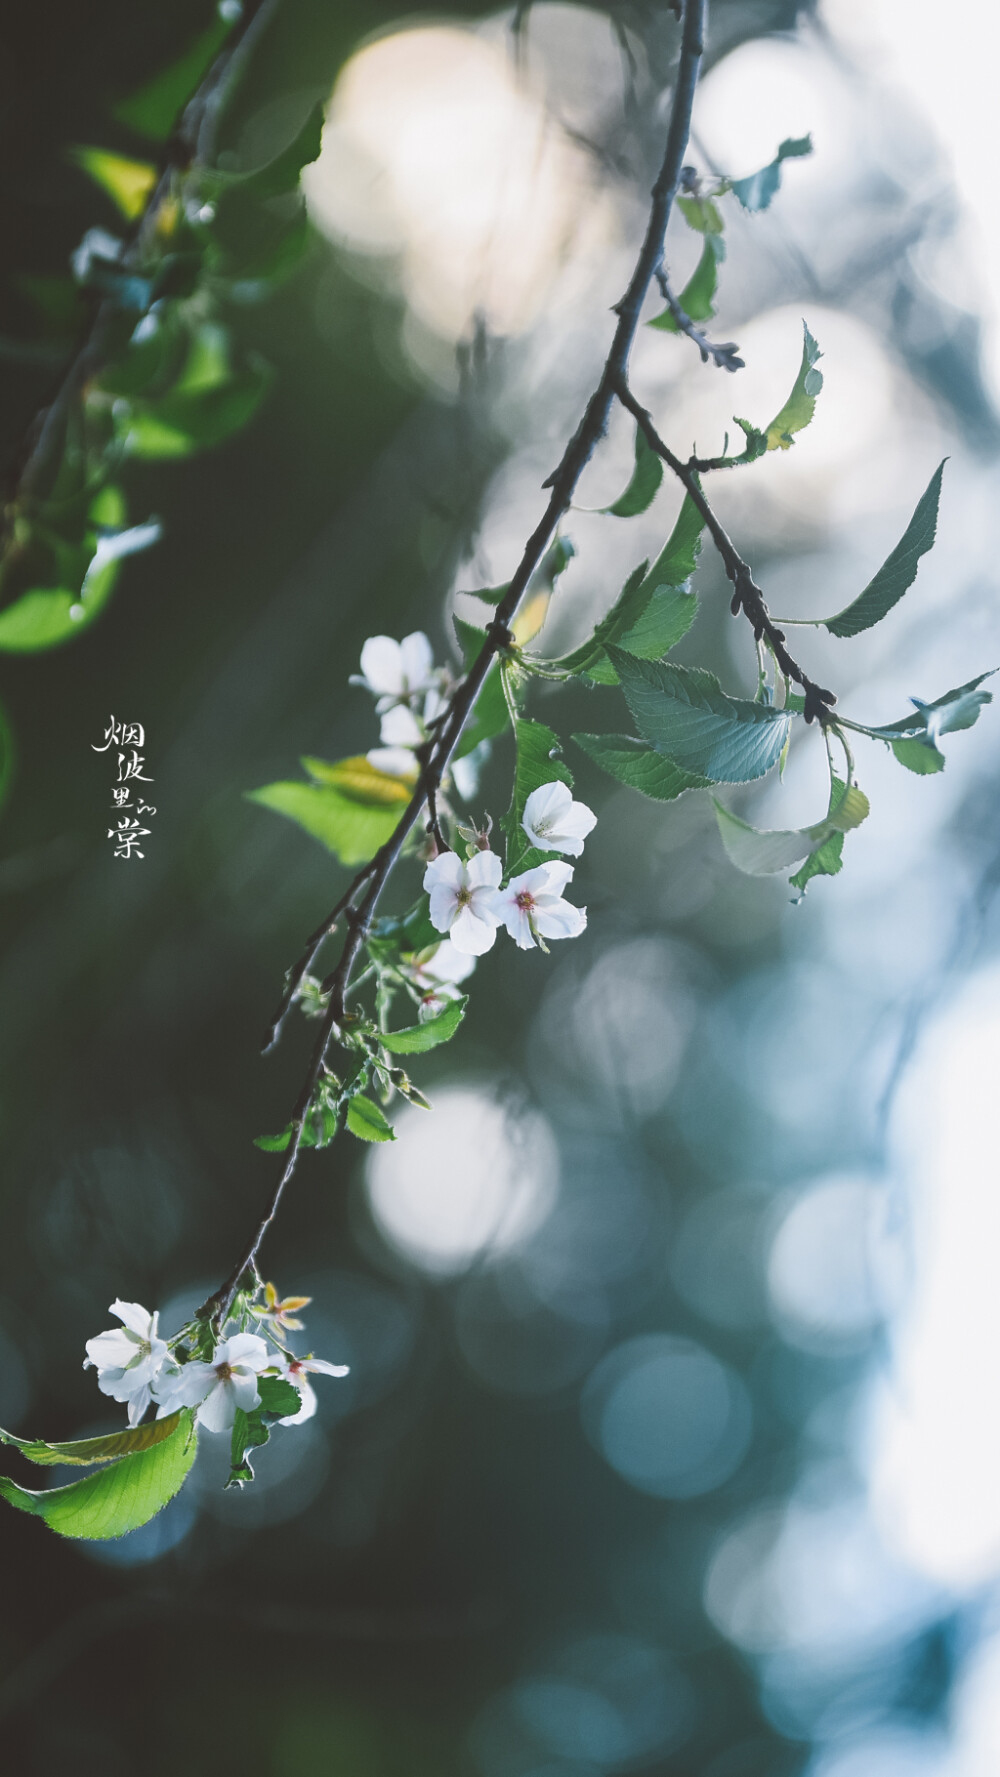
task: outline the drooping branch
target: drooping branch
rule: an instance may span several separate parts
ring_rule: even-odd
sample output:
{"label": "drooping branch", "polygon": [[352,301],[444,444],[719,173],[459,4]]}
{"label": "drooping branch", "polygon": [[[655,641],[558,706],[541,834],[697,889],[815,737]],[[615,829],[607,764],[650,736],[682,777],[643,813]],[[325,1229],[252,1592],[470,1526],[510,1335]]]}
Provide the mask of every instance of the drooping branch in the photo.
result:
{"label": "drooping branch", "polygon": [[762,591],[755,581],[750,566],[739,553],[705,495],[694,467],[677,456],[660,436],[649,414],[623,379],[616,392],[623,406],[632,413],[650,446],[681,482],[702,517],[734,589],[731,604],[732,615],[738,615],[741,610],[751,624],[756,639],[766,638],[779,668],[785,677],[799,685],[804,693],[803,715],[807,723],[817,720],[824,726],[829,718],[830,706],[836,703],[836,694],[814,682],[787,649],[784,631],[777,626],[769,613]]}
{"label": "drooping branch", "polygon": [[513,641],[510,627],[533,575],[570,503],[583,471],[606,430],[611,407],[627,383],[628,367],[644,300],[662,262],[666,230],[681,178],[704,47],[708,0],[685,0],[677,75],[662,163],[651,193],[649,219],[633,274],[616,310],[617,324],[602,374],[556,470],[543,485],[551,491],[545,511],[527,541],[519,563],[487,629],[484,644],[453,696],[400,822],[390,838],[311,938],[290,974],[281,1006],[268,1034],[268,1047],[273,1043],[302,980],[340,916],[347,928],[340,957],[329,983],[329,1001],[305,1079],[293,1112],[287,1157],[261,1217],[224,1285],[198,1311],[222,1326],[244,1273],[255,1265],[257,1253],[297,1166],[307,1115],[331,1045],[345,1018],[347,994],[354,965],[372,924],[379,901],[410,834],[434,800],[494,660]]}

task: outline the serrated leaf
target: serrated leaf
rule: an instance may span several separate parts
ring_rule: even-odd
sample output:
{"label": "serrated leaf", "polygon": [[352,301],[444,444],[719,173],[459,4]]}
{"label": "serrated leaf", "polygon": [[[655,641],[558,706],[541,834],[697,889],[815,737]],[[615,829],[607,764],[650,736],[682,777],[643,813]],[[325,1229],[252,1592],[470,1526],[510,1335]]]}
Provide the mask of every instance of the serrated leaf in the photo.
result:
{"label": "serrated leaf", "polygon": [[53,1531],[65,1536],[90,1540],[115,1539],[145,1524],[160,1511],[179,1490],[196,1457],[196,1437],[193,1412],[182,1409],[171,1435],[150,1447],[125,1456],[68,1485],[41,1491],[25,1490],[6,1477],[0,1477],[0,1494],[18,1509],[42,1518]]}
{"label": "serrated leaf", "polygon": [[542,723],[520,718],[515,725],[516,762],[511,804],[502,822],[506,836],[506,869],[508,875],[516,875],[556,854],[542,852],[532,847],[521,825],[527,798],[535,789],[557,780],[572,788],[573,778],[558,753],[559,741],[554,732]]}
{"label": "serrated leaf", "polygon": [[136,92],[115,106],[112,113],[115,118],[149,139],[165,141],[170,137],[182,109],[195,90],[231,28],[231,20],[225,20],[217,10],[214,20],[191,44],[185,53]]}
{"label": "serrated leaf", "polygon": [[149,1448],[171,1436],[180,1421],[180,1412],[163,1418],[118,1432],[82,1440],[54,1443],[39,1439],[24,1439],[0,1428],[0,1442],[15,1448],[30,1461],[43,1466],[63,1465],[92,1466],[119,1459],[126,1455]]}
{"label": "serrated leaf", "polygon": [[363,1094],[356,1094],[349,1102],[347,1108],[347,1128],[358,1138],[367,1142],[387,1142],[395,1139],[394,1131],[378,1104]]}
{"label": "serrated leaf", "polygon": [[641,427],[636,425],[634,450],[635,456],[633,473],[625,491],[613,504],[603,510],[606,514],[621,517],[636,516],[646,511],[651,504],[662,482],[663,474],[663,462],[649,444]]}
{"label": "serrated leaf", "polygon": [[456,1033],[463,1019],[468,1003],[468,997],[464,996],[449,1003],[441,1013],[423,1023],[392,1032],[380,1033],[380,1042],[385,1049],[394,1054],[424,1053],[450,1040]]}
{"label": "serrated leaf", "polygon": [[473,597],[493,606],[498,605],[509,589],[509,582],[504,585],[490,588],[474,589],[463,589],[463,596]]}
{"label": "serrated leaf", "polygon": [[354,866],[369,862],[394,831],[403,812],[403,803],[382,807],[367,806],[344,794],[334,786],[289,781],[275,783],[246,793],[247,799],[284,816],[295,823],[326,847],[345,865]]}
{"label": "serrated leaf", "polygon": [[621,783],[654,800],[671,801],[688,789],[706,788],[710,780],[686,772],[642,741],[627,735],[595,735],[582,733],[571,736],[575,743],[604,771]]}
{"label": "serrated leaf", "polygon": [[783,140],[773,161],[757,172],[743,179],[730,181],[730,187],[744,209],[750,212],[758,212],[767,208],[779,187],[781,179],[781,165],[787,159],[809,155],[812,151],[812,142],[810,134],[802,138]]}
{"label": "serrated leaf", "polygon": [[767,450],[788,449],[794,442],[794,434],[808,426],[814,414],[816,399],[823,385],[823,375],[815,366],[822,354],[807,325],[803,322],[804,337],[802,357],[798,374],[787,401],[766,429]]}
{"label": "serrated leaf", "polygon": [[371,764],[364,754],[333,762],[324,761],[311,756],[304,756],[301,762],[304,768],[317,783],[331,785],[351,800],[372,808],[392,808],[409,803],[419,769],[415,759],[412,779],[407,780],[384,773]]}
{"label": "serrated leaf", "polygon": [[285,1377],[261,1375],[257,1379],[257,1387],[260,1400],[259,1411],[275,1417],[285,1417],[297,1413],[301,1405],[301,1395],[292,1382]]}
{"label": "serrated leaf", "polygon": [[[708,234],[705,238],[701,254],[694,272],[677,299],[679,307],[693,322],[712,319],[715,313],[714,302],[718,279],[718,268],[725,256],[725,242],[720,234]],[[679,327],[669,307],[647,324],[654,329],[676,333]]]}
{"label": "serrated leaf", "polygon": [[709,197],[680,196],[677,200],[677,206],[690,227],[699,233],[706,235],[722,235],[724,227],[722,216],[715,202]]}
{"label": "serrated leaf", "polygon": [[717,821],[725,849],[732,863],[744,873],[757,876],[779,873],[825,846],[835,833],[841,835],[861,824],[871,810],[867,798],[854,784],[848,788],[841,780],[834,778],[830,810],[824,820],[799,830],[759,830],[739,818],[713,798]]}
{"label": "serrated leaf", "polygon": [[264,1446],[270,1440],[270,1431],[259,1409],[248,1412],[237,1407],[235,1414],[231,1437],[231,1471],[224,1488],[240,1487],[254,1480],[254,1470],[250,1457],[250,1451]]}
{"label": "serrated leaf", "polygon": [[941,485],[946,458],[936,470],[919,502],[901,539],[877,573],[857,599],[834,617],[822,621],[829,632],[838,637],[852,637],[879,622],[900,600],[915,580],[921,557],[931,549],[935,540]]}
{"label": "serrated leaf", "polygon": [[[975,724],[984,705],[992,701],[992,693],[979,688],[998,669],[991,669],[966,684],[950,691],[930,704],[914,698],[915,713],[896,722],[868,730],[873,737],[892,743],[915,739],[928,748],[935,748],[937,736],[966,729]],[[900,760],[910,769],[917,769],[907,757]],[[943,754],[942,765],[925,768],[933,771],[943,769]]]}
{"label": "serrated leaf", "polygon": [[771,706],[732,698],[723,692],[715,676],[706,671],[641,660],[614,647],[610,652],[629,706],[641,734],[651,746],[686,771],[714,782],[749,782],[766,774],[778,761],[790,728],[791,714]]}
{"label": "serrated leaf", "polygon": [[804,893],[809,882],[815,877],[821,875],[835,876],[842,868],[842,857],[844,842],[844,834],[836,831],[825,843],[808,857],[800,870],[789,878],[789,886]]}
{"label": "serrated leaf", "polygon": [[929,775],[937,773],[945,769],[945,757],[935,745],[928,735],[921,738],[899,739],[890,742],[891,750],[899,762],[907,769],[917,775]]}
{"label": "serrated leaf", "polygon": [[155,166],[94,147],[79,146],[69,149],[69,158],[109,195],[121,214],[131,221],[137,220],[143,213],[157,180],[157,170]]}
{"label": "serrated leaf", "polygon": [[[621,637],[619,645],[630,654],[642,659],[660,660],[687,634],[697,614],[698,600],[696,593],[685,589],[664,587],[652,593],[640,617]],[[587,677],[599,684],[612,685],[618,682],[617,672],[605,652],[588,668]]]}

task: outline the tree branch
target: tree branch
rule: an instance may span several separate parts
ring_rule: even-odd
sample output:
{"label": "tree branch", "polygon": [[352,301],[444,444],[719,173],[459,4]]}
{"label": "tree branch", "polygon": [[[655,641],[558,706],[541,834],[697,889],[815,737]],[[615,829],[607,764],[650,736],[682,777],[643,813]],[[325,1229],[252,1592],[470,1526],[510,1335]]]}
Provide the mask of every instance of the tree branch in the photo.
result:
{"label": "tree branch", "polygon": [[[348,912],[348,932],[330,983],[330,1000],[291,1121],[291,1139],[285,1165],[270,1194],[262,1216],[225,1283],[198,1311],[223,1326],[243,1274],[255,1265],[259,1248],[297,1166],[308,1111],[331,1043],[344,1020],[352,970],[374,918],[379,900],[407,839],[436,794],[494,660],[512,641],[510,625],[560,520],[570,506],[578,481],[605,431],[613,403],[627,383],[627,371],[643,303],[662,261],[666,230],[681,176],[704,45],[708,0],[685,0],[677,76],[662,163],[652,190],[648,224],[632,277],[614,311],[618,321],[603,372],[557,468],[543,485],[551,490],[545,511],[526,543],[516,570],[488,628],[483,647],[455,692],[398,827],[350,890],[309,941],[289,980],[300,982],[339,912]],[[298,989],[294,985],[285,995],[269,1034],[269,1048]]]}
{"label": "tree branch", "polygon": [[648,443],[682,483],[703,519],[734,589],[731,604],[733,616],[742,611],[751,624],[756,639],[766,638],[781,672],[801,687],[805,698],[804,716],[807,723],[818,720],[824,727],[829,718],[829,707],[836,703],[836,695],[814,682],[786,648],[784,633],[771,618],[762,592],[755,582],[749,565],[740,555],[704,494],[695,469],[674,454],[659,435],[648,412],[634,395],[623,377],[616,391],[621,402],[634,416]]}
{"label": "tree branch", "polygon": [[672,291],[666,271],[661,263],[655,274],[657,284],[679,332],[683,333],[695,343],[698,348],[703,364],[712,361],[719,367],[734,373],[745,366],[745,361],[739,356],[736,342],[714,343],[688,315]]}

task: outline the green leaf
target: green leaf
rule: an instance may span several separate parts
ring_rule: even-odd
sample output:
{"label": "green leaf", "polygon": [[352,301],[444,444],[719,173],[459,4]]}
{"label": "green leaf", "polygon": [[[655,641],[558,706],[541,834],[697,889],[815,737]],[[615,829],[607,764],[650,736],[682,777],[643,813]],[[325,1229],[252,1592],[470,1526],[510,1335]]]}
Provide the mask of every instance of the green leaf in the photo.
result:
{"label": "green leaf", "polygon": [[920,738],[894,740],[889,743],[892,751],[899,762],[907,769],[917,775],[926,775],[935,774],[945,769],[945,757],[927,736]]}
{"label": "green leaf", "polygon": [[558,755],[559,741],[554,732],[540,722],[520,718],[515,725],[516,762],[511,804],[502,822],[506,836],[506,871],[511,876],[525,871],[555,854],[542,852],[532,847],[521,825],[526,799],[535,789],[557,780],[572,788],[572,775]]}
{"label": "green leaf", "polygon": [[842,780],[833,778],[830,812],[823,821],[799,830],[759,830],[740,819],[713,798],[719,830],[729,858],[744,873],[757,876],[779,873],[825,846],[835,833],[841,835],[861,824],[867,817],[870,809],[867,797],[855,786],[846,787]]}
{"label": "green leaf", "polygon": [[132,221],[137,220],[143,213],[157,180],[156,166],[94,147],[79,146],[69,149],[69,158],[86,173],[108,194],[123,216]]}
{"label": "green leaf", "polygon": [[387,1142],[395,1139],[394,1131],[378,1104],[363,1094],[356,1094],[349,1102],[347,1108],[347,1128],[359,1139],[369,1142]]}
{"label": "green leaf", "polygon": [[364,754],[339,761],[329,762],[310,756],[304,756],[301,762],[306,771],[317,782],[334,786],[345,797],[371,808],[406,806],[410,801],[418,773],[415,759],[412,780],[391,776],[372,765]]}
{"label": "green leaf", "polygon": [[18,1509],[43,1518],[51,1529],[64,1536],[93,1540],[115,1539],[145,1524],[162,1509],[179,1490],[197,1454],[193,1412],[183,1408],[171,1433],[160,1442],[111,1462],[91,1474],[68,1485],[38,1492],[24,1489],[5,1477],[0,1477],[0,1494]]}
{"label": "green leaf", "polygon": [[[24,653],[41,651],[68,641],[89,627],[108,602],[117,579],[122,558],[151,546],[161,536],[159,521],[124,528],[125,507],[120,491],[107,485],[91,503],[88,524],[102,528],[88,531],[90,557],[78,592],[67,588],[38,588],[30,590],[0,612],[0,652]],[[82,560],[87,560],[86,548]]]}
{"label": "green leaf", "polygon": [[0,1428],[0,1441],[15,1448],[30,1461],[43,1466],[62,1464],[90,1466],[118,1459],[126,1455],[149,1448],[171,1436],[179,1423],[180,1412],[149,1423],[88,1439],[61,1443],[52,1443],[39,1439],[23,1439]]}
{"label": "green leaf", "polygon": [[270,1430],[258,1409],[248,1413],[244,1409],[236,1408],[231,1439],[231,1471],[224,1488],[241,1487],[255,1478],[249,1452],[266,1444],[270,1438]]}
{"label": "green leaf", "polygon": [[231,28],[231,21],[223,19],[217,10],[213,22],[192,43],[186,52],[135,93],[115,106],[112,115],[141,135],[157,141],[166,141],[172,133],[180,112],[197,87]]}
{"label": "green leaf", "polygon": [[492,606],[496,606],[509,590],[509,583],[500,586],[480,589],[464,589],[464,596],[474,597]]}
{"label": "green leaf", "polygon": [[641,658],[659,659],[686,634],[697,612],[697,599],[686,590],[697,563],[704,521],[687,494],[669,539],[651,568],[644,562],[629,577],[617,600],[586,642],[572,652],[551,663],[555,668],[575,674],[584,674],[602,684],[615,684],[618,677],[605,649],[614,643]]}
{"label": "green leaf", "polygon": [[913,698],[915,713],[895,723],[868,730],[872,737],[887,741],[901,764],[918,775],[932,774],[944,769],[945,759],[937,745],[938,738],[946,733],[964,730],[974,725],[984,705],[992,701],[992,693],[979,688],[998,669],[992,669],[964,685],[948,692],[929,705]]}
{"label": "green leaf", "polygon": [[808,857],[800,870],[788,879],[790,886],[804,893],[807,885],[814,877],[821,875],[835,876],[842,868],[842,857],[844,842],[844,834],[836,831],[823,845]]}
{"label": "green leaf", "polygon": [[810,134],[798,139],[785,139],[780,145],[773,161],[757,172],[743,179],[730,181],[730,187],[744,209],[750,212],[758,212],[767,208],[779,187],[781,179],[781,166],[786,159],[806,156],[812,153],[812,142]]}
{"label": "green leaf", "polygon": [[[693,274],[678,296],[678,305],[692,321],[701,321],[713,318],[715,313],[714,302],[717,286],[719,265],[725,257],[725,242],[720,234],[708,234],[705,238],[700,258]],[[669,307],[647,324],[654,329],[677,333],[678,326]]]}
{"label": "green leaf", "polygon": [[647,742],[684,770],[715,782],[747,782],[763,776],[777,763],[789,731],[790,713],[770,706],[726,696],[715,677],[706,671],[641,660],[615,648],[610,653],[633,717]]}
{"label": "green leaf", "polygon": [[835,616],[823,621],[829,632],[838,637],[852,637],[879,622],[900,600],[915,580],[921,558],[934,544],[941,487],[945,459],[936,470],[919,502],[901,539],[872,580],[856,600]]}
{"label": "green leaf", "polygon": [[641,427],[637,425],[635,436],[635,458],[633,474],[625,491],[612,505],[604,509],[607,514],[622,517],[639,515],[647,510],[661,485],[663,474],[663,465],[661,459],[649,444]]}
{"label": "green leaf", "polygon": [[642,741],[627,735],[596,735],[581,733],[571,737],[599,767],[621,783],[654,800],[671,801],[688,789],[708,787],[709,780],[686,772]]}
{"label": "green leaf", "polygon": [[297,824],[334,854],[344,865],[354,866],[369,862],[394,831],[403,812],[403,804],[380,807],[366,806],[332,786],[289,781],[276,783],[246,793],[247,799],[283,815]]}
{"label": "green leaf", "polygon": [[380,1041],[385,1049],[395,1054],[424,1053],[448,1041],[455,1035],[464,1016],[469,998],[464,996],[449,1003],[441,1013],[425,1022],[393,1032],[380,1033]]}
{"label": "green leaf", "polygon": [[120,442],[128,455],[146,460],[160,460],[184,456],[219,444],[250,421],[271,383],[271,370],[261,359],[255,357],[226,381],[202,386],[177,385],[173,391],[156,401],[137,400],[126,405],[118,424]]}
{"label": "green leaf", "polygon": [[794,442],[794,434],[808,426],[814,414],[816,399],[823,385],[823,375],[815,366],[822,354],[807,325],[803,322],[804,335],[803,352],[799,371],[788,400],[766,429],[767,450],[788,449]]}
{"label": "green leaf", "polygon": [[682,196],[677,198],[677,206],[690,227],[696,231],[705,235],[722,235],[724,226],[718,207],[712,199],[689,196]]}
{"label": "green leaf", "polygon": [[263,1375],[258,1377],[258,1393],[260,1397],[260,1412],[276,1417],[286,1417],[297,1413],[302,1405],[300,1393],[291,1381],[284,1377]]}
{"label": "green leaf", "polygon": [[243,189],[262,199],[284,195],[297,189],[303,167],[317,159],[320,153],[324,121],[324,103],[320,100],[311,109],[298,133],[288,147],[269,164],[241,180]]}
{"label": "green leaf", "polygon": [[[475,703],[470,720],[455,751],[455,758],[463,758],[484,741],[498,736],[508,728],[510,718],[500,673],[499,660],[494,659]],[[477,657],[486,639],[485,631],[455,616],[454,626],[463,657],[466,672]]]}

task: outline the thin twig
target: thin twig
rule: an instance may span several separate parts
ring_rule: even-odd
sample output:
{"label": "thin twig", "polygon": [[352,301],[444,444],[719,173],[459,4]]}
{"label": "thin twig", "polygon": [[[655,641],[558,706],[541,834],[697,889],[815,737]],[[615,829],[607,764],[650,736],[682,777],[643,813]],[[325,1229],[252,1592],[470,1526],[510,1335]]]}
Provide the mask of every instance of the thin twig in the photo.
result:
{"label": "thin twig", "polygon": [[[330,1000],[291,1121],[291,1139],[285,1165],[269,1196],[262,1216],[225,1283],[198,1312],[223,1325],[243,1275],[256,1261],[259,1248],[297,1166],[308,1109],[326,1062],[328,1046],[344,1020],[352,970],[370,928],[380,898],[407,841],[431,796],[436,794],[495,658],[512,644],[511,625],[532,576],[572,498],[580,478],[606,428],[613,403],[627,383],[628,366],[643,303],[662,259],[666,229],[681,176],[704,45],[708,0],[685,0],[678,69],[662,165],[652,189],[650,212],[644,239],[627,290],[615,308],[618,324],[597,386],[555,472],[542,484],[551,490],[546,509],[528,540],[519,563],[488,628],[482,650],[453,694],[446,716],[397,828],[370,865],[364,896],[351,909],[343,949],[330,983]],[[329,930],[329,917],[317,931]]]}
{"label": "thin twig", "polygon": [[737,342],[713,342],[685,311],[673,293],[665,270],[661,263],[655,274],[657,284],[678,330],[694,342],[698,349],[703,363],[713,361],[718,367],[734,373],[745,366],[745,361],[738,354]]}
{"label": "thin twig", "polygon": [[835,694],[815,683],[787,650],[784,633],[771,618],[761,590],[755,582],[749,565],[739,553],[704,494],[695,471],[673,453],[660,436],[649,414],[622,379],[617,391],[620,401],[635,418],[648,443],[680,480],[703,519],[734,589],[731,604],[734,616],[742,610],[751,624],[756,639],[766,638],[780,670],[802,688],[805,701],[803,713],[807,723],[817,720],[824,726],[829,719],[829,707],[836,702]]}

